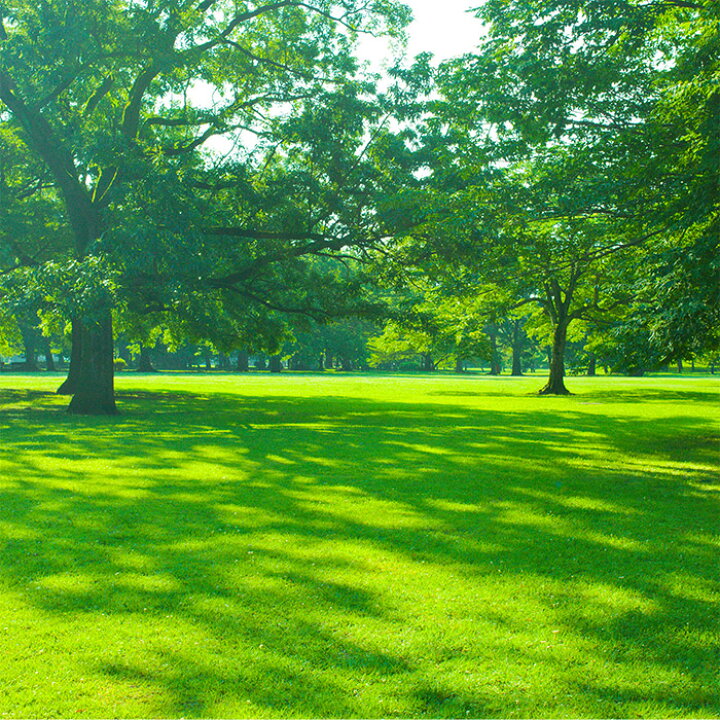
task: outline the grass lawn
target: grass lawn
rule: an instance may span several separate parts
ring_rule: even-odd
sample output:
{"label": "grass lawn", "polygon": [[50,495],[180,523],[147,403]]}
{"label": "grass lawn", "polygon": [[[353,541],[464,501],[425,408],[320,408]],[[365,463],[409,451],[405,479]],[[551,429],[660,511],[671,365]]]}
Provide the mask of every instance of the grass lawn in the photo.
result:
{"label": "grass lawn", "polygon": [[536,397],[541,378],[173,375],[141,376],[128,373],[118,377],[119,418],[73,418],[62,411],[67,400],[52,395],[60,376],[0,375],[0,717],[708,717],[720,718],[720,480],[718,474],[718,382],[708,378],[570,378],[571,398]]}

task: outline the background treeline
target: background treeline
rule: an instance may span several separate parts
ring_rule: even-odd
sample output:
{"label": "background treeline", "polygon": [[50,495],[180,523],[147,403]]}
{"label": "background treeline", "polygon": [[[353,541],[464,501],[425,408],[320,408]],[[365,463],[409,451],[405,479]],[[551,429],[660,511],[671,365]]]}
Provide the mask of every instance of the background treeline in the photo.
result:
{"label": "background treeline", "polygon": [[[177,344],[167,340],[162,328],[156,328],[142,341],[121,335],[115,338],[114,371],[220,371],[225,372],[338,371],[424,372],[449,371],[460,373],[473,370],[493,375],[506,374],[517,376],[549,369],[552,349],[547,335],[534,326],[531,317],[514,314],[507,317],[468,318],[459,316],[435,318],[431,324],[427,317],[421,325],[415,316],[402,322],[350,318],[322,325],[315,323],[296,333],[271,355],[259,348],[246,347],[221,352],[210,342]],[[720,362],[719,351],[677,359],[671,365],[661,353],[653,355],[649,347],[644,348],[646,365],[630,364],[611,334],[581,332],[566,345],[566,363],[569,374],[588,375],[618,373],[636,376],[655,371],[676,372],[702,370],[714,373]],[[71,343],[68,335],[49,333],[32,319],[6,317],[0,355],[0,371],[66,371],[71,353]]]}

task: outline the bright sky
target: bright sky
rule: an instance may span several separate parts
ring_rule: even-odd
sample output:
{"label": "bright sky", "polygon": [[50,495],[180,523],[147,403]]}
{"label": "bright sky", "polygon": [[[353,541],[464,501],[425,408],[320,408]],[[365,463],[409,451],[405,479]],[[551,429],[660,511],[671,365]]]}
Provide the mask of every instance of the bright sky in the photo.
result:
{"label": "bright sky", "polygon": [[[403,0],[412,10],[415,19],[408,29],[408,54],[411,58],[421,52],[432,52],[436,60],[442,60],[468,52],[474,49],[484,31],[483,24],[467,10],[478,5],[480,1],[466,0]],[[372,61],[373,65],[380,65],[390,54],[386,41],[369,38],[361,41],[361,52]]]}
{"label": "bright sky", "polygon": [[412,9],[415,19],[409,29],[409,51],[412,56],[423,51],[431,51],[440,59],[446,59],[474,49],[483,33],[483,25],[473,14],[467,12],[470,7],[475,7],[480,3],[467,0],[404,0]]}

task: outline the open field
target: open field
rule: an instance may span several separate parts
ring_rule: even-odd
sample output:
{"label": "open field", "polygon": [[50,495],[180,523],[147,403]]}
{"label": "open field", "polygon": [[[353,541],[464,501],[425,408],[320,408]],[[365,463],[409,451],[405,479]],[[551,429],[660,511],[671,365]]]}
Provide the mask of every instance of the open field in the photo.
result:
{"label": "open field", "polygon": [[68,417],[64,399],[51,395],[60,377],[0,375],[0,717],[338,717],[720,717],[720,480],[718,476],[718,382],[707,378],[569,378],[573,398],[536,397],[541,378],[173,375],[119,377],[119,418]]}

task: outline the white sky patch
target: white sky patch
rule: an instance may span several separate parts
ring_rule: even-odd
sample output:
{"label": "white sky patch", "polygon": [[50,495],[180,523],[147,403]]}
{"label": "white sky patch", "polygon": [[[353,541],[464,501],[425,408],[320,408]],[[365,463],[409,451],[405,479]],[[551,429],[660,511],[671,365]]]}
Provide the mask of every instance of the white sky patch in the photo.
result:
{"label": "white sky patch", "polygon": [[[404,0],[413,12],[414,19],[407,30],[408,40],[406,55],[411,58],[422,52],[431,52],[437,61],[441,61],[473,51],[486,32],[485,25],[468,10],[472,7],[476,7],[478,3],[467,0]],[[369,61],[374,69],[380,69],[391,60],[397,50],[384,38],[361,37],[359,51],[361,56]]]}

